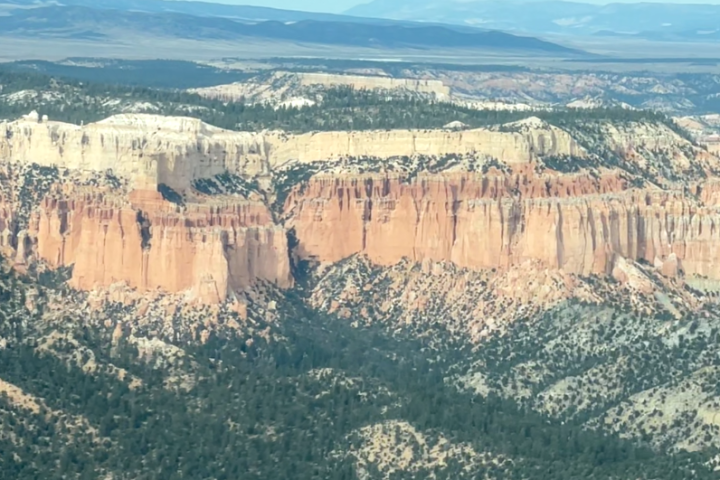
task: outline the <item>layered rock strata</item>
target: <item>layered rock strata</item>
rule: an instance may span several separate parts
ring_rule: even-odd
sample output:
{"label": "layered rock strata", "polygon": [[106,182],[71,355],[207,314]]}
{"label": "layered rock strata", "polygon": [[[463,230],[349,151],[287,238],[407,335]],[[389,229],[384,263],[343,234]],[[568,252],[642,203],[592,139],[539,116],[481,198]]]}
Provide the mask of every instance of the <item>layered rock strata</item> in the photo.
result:
{"label": "layered rock strata", "polygon": [[568,133],[558,128],[543,124],[538,128],[521,131],[497,131],[481,129],[458,131],[432,130],[411,130],[356,132],[327,132],[281,137],[271,140],[269,162],[271,166],[278,167],[290,161],[305,163],[320,160],[335,160],[348,157],[373,157],[383,159],[398,157],[420,155],[433,156],[474,154],[488,156],[508,164],[526,164],[537,160],[543,156],[585,156],[586,152]]}
{"label": "layered rock strata", "polygon": [[386,158],[397,156],[463,154],[476,153],[490,156],[509,163],[529,162],[541,155],[582,155],[583,151],[567,133],[554,127],[546,126],[522,132],[504,132],[485,130],[471,130],[462,132],[409,130],[358,132],[326,132],[313,134],[289,135],[283,132],[248,133],[223,130],[189,118],[142,115],[119,115],[97,123],[82,126],[53,122],[43,122],[28,118],[0,125],[0,157],[6,161],[63,167],[74,170],[103,172],[109,170],[128,179],[138,189],[154,189],[157,184],[164,184],[176,190],[187,190],[194,180],[211,177],[226,172],[250,176],[269,174],[271,169],[293,161],[304,162],[323,161],[355,156]]}
{"label": "layered rock strata", "polygon": [[[493,130],[445,131],[331,132],[292,136],[279,132],[243,133],[224,131],[191,119],[127,115],[83,127],[28,119],[0,126],[0,158],[15,165],[38,164],[61,167],[54,184],[29,202],[28,185],[45,185],[33,176],[28,184],[14,166],[0,175],[0,248],[20,264],[38,257],[54,267],[73,266],[72,286],[86,291],[123,283],[140,291],[186,292],[205,303],[221,302],[234,293],[265,280],[286,288],[292,284],[287,237],[289,229],[298,242],[293,255],[332,263],[360,253],[379,265],[393,265],[406,258],[414,262],[449,262],[472,270],[509,269],[523,265],[581,275],[604,274],[626,277],[625,260],[644,260],[668,277],[685,273],[720,280],[720,182],[712,175],[720,169],[719,159],[683,140],[666,127],[643,124],[589,130],[582,143],[604,142],[598,151],[614,151],[612,168],[598,167],[604,159],[580,146],[569,133],[533,118]],[[227,173],[265,180],[254,184],[265,193],[200,193],[193,181]],[[99,188],[75,180],[88,172],[103,176],[107,170],[122,178],[121,186]],[[163,185],[171,187],[182,201],[174,204],[162,199]],[[283,210],[274,219],[270,203]],[[441,160],[445,154],[461,161]]]}
{"label": "layered rock strata", "polygon": [[176,189],[187,189],[194,179],[213,176],[229,170],[259,173],[266,169],[267,158],[263,137],[255,134],[224,131],[193,119],[139,115],[121,115],[98,123],[82,126],[53,122],[44,123],[26,119],[0,125],[0,158],[12,162],[60,167],[78,171],[113,171],[115,175],[128,178],[137,189],[153,189],[160,183]]}
{"label": "layered rock strata", "polygon": [[273,224],[265,206],[246,202],[214,207],[199,205],[190,207],[182,213],[173,211],[156,192],[135,192],[130,195],[130,205],[117,205],[98,198],[85,198],[62,201],[44,201],[30,231],[37,234],[37,254],[55,266],[74,265],[71,285],[82,290],[90,290],[122,282],[142,291],[159,290],[170,292],[190,292],[192,296],[206,303],[216,303],[225,300],[229,292],[242,290],[261,279],[286,287],[291,285],[285,231]]}
{"label": "layered rock strata", "polygon": [[267,208],[262,203],[235,198],[220,202],[189,204],[182,208],[164,200],[158,191],[136,190],[122,196],[112,192],[100,193],[89,191],[47,196],[32,212],[26,230],[14,229],[13,213],[6,208],[0,209],[0,223],[4,251],[10,250],[18,265],[41,259],[52,267],[73,266],[71,286],[81,290],[103,289],[115,284],[125,284],[140,292],[155,291],[173,293],[187,292],[189,299],[209,304],[223,302],[231,295],[253,285],[259,281],[267,281],[284,288],[292,285],[285,229],[274,224]]}
{"label": "layered rock strata", "polygon": [[[366,254],[375,264],[392,265],[402,260],[447,262],[473,269],[509,268],[532,260],[547,268],[583,275],[612,273],[617,259],[644,260],[656,265],[668,276],[684,272],[720,279],[720,211],[688,193],[650,188],[646,190],[631,189],[623,179],[609,173],[597,180],[587,175],[546,176],[522,175],[513,176],[462,173],[421,176],[409,184],[388,175],[359,178],[315,177],[303,191],[297,191],[288,198],[286,208],[300,243],[298,252],[303,256],[325,262],[335,262],[355,254]],[[717,198],[712,187],[700,195],[708,200]]]}

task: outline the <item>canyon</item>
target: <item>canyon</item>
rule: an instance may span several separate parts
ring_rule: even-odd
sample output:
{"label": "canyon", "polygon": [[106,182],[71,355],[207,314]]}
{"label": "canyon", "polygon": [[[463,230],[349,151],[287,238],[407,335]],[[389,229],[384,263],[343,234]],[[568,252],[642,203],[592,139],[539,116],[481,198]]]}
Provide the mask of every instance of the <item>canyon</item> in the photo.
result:
{"label": "canyon", "polygon": [[[293,285],[292,265],[302,260],[328,265],[359,255],[388,268],[406,260],[417,263],[446,263],[476,271],[509,271],[533,265],[532,269],[585,277],[599,274],[632,283],[625,262],[644,262],[666,277],[720,281],[720,159],[661,124],[601,124],[563,129],[533,118],[495,128],[472,130],[333,132],[295,135],[277,131],[253,133],[225,131],[193,119],[144,115],[122,115],[82,127],[30,117],[0,125],[0,156],[3,160],[0,196],[0,247],[21,267],[40,261],[50,268],[73,267],[70,285],[80,290],[98,290],[122,283],[139,292],[181,293],[204,304],[223,303],[262,281],[286,288]],[[206,188],[225,184],[233,178],[233,188]]]}
{"label": "canyon", "polygon": [[[588,57],[528,60],[499,52],[463,60],[450,49],[416,50],[391,31],[403,55],[386,56],[378,45],[335,59],[302,42],[283,51],[267,37],[216,56],[192,42],[174,43],[171,59],[199,52],[207,61],[141,60],[164,57],[141,28],[141,50],[95,42],[106,58],[84,58],[82,52],[58,61],[19,61],[0,65],[0,451],[1,477],[23,480],[223,479],[452,480],[503,478],[543,480],[717,480],[720,464],[720,149],[720,79],[711,58]],[[168,29],[209,33],[218,26],[312,31],[316,25],[289,11],[281,22],[254,22],[278,11],[247,6],[245,17],[210,18],[221,4],[143,0],[122,18],[168,18]],[[66,0],[57,9],[88,19],[88,0]],[[93,41],[92,21],[74,32],[77,45]],[[122,23],[113,6],[131,0],[106,0],[98,11]],[[342,28],[325,33],[349,42],[369,42]],[[167,13],[176,3],[193,14]],[[51,50],[47,38],[27,40]]]}
{"label": "canyon", "polygon": [[[517,422],[518,408],[542,414],[536,426],[562,424],[558,438],[566,438],[569,424],[584,434],[613,433],[663,452],[715,452],[720,443],[717,396],[718,302],[720,287],[720,157],[671,122],[653,116],[637,121],[614,118],[529,118],[481,129],[394,130],[310,133],[226,131],[189,118],[126,114],[86,125],[64,124],[33,114],[0,127],[0,318],[0,358],[6,366],[0,386],[13,410],[11,419],[51,418],[73,440],[85,432],[113,440],[82,443],[83,450],[115,452],[129,438],[130,452],[166,423],[210,425],[203,437],[214,441],[221,430],[242,439],[226,446],[229,459],[261,437],[268,436],[268,452],[296,434],[308,435],[292,444],[304,445],[321,436],[298,426],[295,418],[318,419],[322,429],[347,413],[346,400],[360,416],[343,430],[332,447],[352,465],[425,475],[440,458],[476,468],[495,461],[483,443],[451,442],[421,424],[438,391],[447,390],[447,405],[481,405],[489,394],[496,396],[488,419],[498,418],[497,402],[510,402],[509,418]],[[418,416],[403,416],[404,402],[433,392]],[[294,409],[287,425],[266,419],[265,412],[283,412],[289,403]],[[122,422],[145,409],[161,412],[154,422]],[[141,404],[140,410],[113,409],[119,391],[127,405]],[[86,385],[99,385],[82,409],[74,404],[87,396]],[[346,413],[318,414],[325,401]],[[416,373],[417,389],[395,391]],[[510,468],[523,463],[527,457],[512,454]],[[403,422],[386,422],[397,408]],[[382,449],[402,453],[402,457],[379,455]],[[433,447],[413,451],[416,440]],[[689,478],[683,471],[666,478]]]}

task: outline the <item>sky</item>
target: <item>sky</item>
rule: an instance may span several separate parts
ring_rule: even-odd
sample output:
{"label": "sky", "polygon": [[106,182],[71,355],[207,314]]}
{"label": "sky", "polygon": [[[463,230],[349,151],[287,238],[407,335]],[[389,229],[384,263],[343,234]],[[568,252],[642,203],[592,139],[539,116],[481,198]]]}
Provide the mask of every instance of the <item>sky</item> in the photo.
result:
{"label": "sky", "polygon": [[[219,3],[223,3],[243,5],[253,5],[286,9],[334,13],[340,13],[356,5],[363,3],[369,3],[370,0],[204,0]],[[701,3],[710,4],[720,4],[720,0],[645,0],[643,1],[656,3],[697,4]],[[588,3],[602,4],[613,3],[636,3],[638,0],[570,0]],[[502,1],[500,0],[486,0],[489,1]]]}
{"label": "sky", "polygon": [[363,3],[369,3],[370,0],[203,0],[215,3],[222,3],[242,5],[251,5],[303,11],[311,11],[333,13],[340,13],[356,5]]}

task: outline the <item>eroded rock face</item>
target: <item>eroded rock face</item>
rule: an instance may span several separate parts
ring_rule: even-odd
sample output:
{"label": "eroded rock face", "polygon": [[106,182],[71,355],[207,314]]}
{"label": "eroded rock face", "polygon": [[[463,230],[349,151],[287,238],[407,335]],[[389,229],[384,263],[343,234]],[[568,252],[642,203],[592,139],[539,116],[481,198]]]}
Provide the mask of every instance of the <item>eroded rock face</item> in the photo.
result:
{"label": "eroded rock face", "polygon": [[[361,253],[378,265],[392,266],[406,259],[420,263],[446,262],[476,271],[528,267],[579,275],[611,275],[622,282],[630,282],[632,262],[641,260],[669,278],[685,275],[720,279],[720,197],[720,160],[659,125],[606,126],[573,134],[532,118],[489,130],[444,131],[332,132],[292,136],[280,132],[246,133],[224,131],[191,119],[128,114],[83,127],[26,119],[0,127],[0,155],[7,168],[0,168],[0,249],[20,265],[41,259],[53,267],[73,266],[72,286],[86,291],[123,283],[139,291],[185,292],[205,303],[216,303],[263,280],[285,287],[292,285],[287,232],[292,229],[294,256],[332,263]],[[220,193],[199,187],[194,181],[228,173],[238,175],[243,188]],[[598,152],[613,152],[612,163],[587,148],[594,142],[604,142]],[[163,201],[163,186],[171,186],[181,202]],[[25,179],[23,172],[33,161],[46,166]]]}
{"label": "eroded rock face", "polygon": [[352,87],[358,89],[380,89],[384,90],[401,89],[423,93],[430,93],[435,94],[439,97],[448,97],[450,94],[450,88],[444,85],[442,81],[434,80],[400,78],[382,77],[355,75],[342,75],[323,73],[302,73],[296,74],[302,85],[321,85],[330,87],[339,85]]}
{"label": "eroded rock face", "polygon": [[474,269],[510,268],[530,260],[539,261],[544,268],[557,269],[576,274],[611,274],[617,257],[659,263],[662,271],[672,276],[678,272],[720,278],[720,216],[715,208],[703,205],[695,196],[676,191],[630,189],[624,180],[609,173],[597,180],[584,174],[540,177],[532,174],[512,176],[462,173],[420,177],[409,183],[387,176],[367,176],[363,178],[315,177],[305,189],[290,196],[285,207],[291,212],[289,223],[294,227],[300,242],[299,252],[306,257],[332,263],[360,252],[381,265],[392,265],[402,260],[447,262]]}
{"label": "eroded rock face", "polygon": [[129,178],[137,189],[154,189],[159,183],[178,189],[188,188],[193,180],[219,174],[228,170],[260,173],[266,166],[263,138],[255,134],[224,131],[193,119],[139,115],[120,115],[98,123],[82,126],[54,122],[40,123],[25,119],[2,125],[0,129],[0,158],[19,163],[33,163],[82,171],[101,171],[112,170],[116,175]]}
{"label": "eroded rock face", "polygon": [[[20,265],[29,265],[40,259],[53,268],[72,266],[71,286],[81,290],[104,289],[116,284],[123,284],[140,292],[186,293],[189,300],[210,304],[223,302],[234,292],[240,292],[260,281],[266,281],[284,288],[292,285],[285,229],[274,223],[268,208],[261,202],[240,197],[198,198],[181,206],[167,201],[155,190],[126,190],[121,186],[81,184],[77,176],[68,173],[68,178],[58,179],[35,207],[21,220],[23,209],[17,208],[26,192],[14,197],[12,188],[6,188],[0,202],[0,245],[4,253]],[[6,187],[22,179],[6,177],[2,183]]]}
{"label": "eroded rock face", "polygon": [[157,192],[136,191],[131,194],[129,204],[118,204],[91,197],[79,199],[44,201],[30,229],[31,235],[37,238],[37,254],[53,266],[74,265],[71,285],[84,291],[123,282],[141,291],[159,290],[173,293],[187,291],[194,297],[206,303],[225,301],[229,292],[242,290],[260,279],[286,287],[291,286],[285,231],[274,225],[264,205],[244,202],[217,207],[192,206],[182,213],[172,210]]}
{"label": "eroded rock face", "polygon": [[537,128],[514,131],[497,131],[478,129],[462,131],[430,130],[407,130],[360,132],[327,132],[281,137],[272,141],[270,164],[276,167],[293,160],[305,163],[320,160],[335,160],[347,157],[369,157],[384,158],[421,155],[436,156],[477,154],[489,156],[508,164],[518,164],[529,163],[544,155],[563,156],[583,156],[587,153],[566,131],[547,125]]}
{"label": "eroded rock face", "polygon": [[326,132],[314,134],[290,135],[280,132],[249,133],[228,131],[207,125],[196,119],[136,114],[116,116],[94,124],[79,126],[55,122],[40,123],[26,118],[14,122],[0,124],[0,157],[6,161],[54,166],[75,170],[101,172],[112,170],[116,175],[128,178],[136,189],[154,189],[159,183],[181,191],[190,188],[193,181],[228,172],[249,176],[268,174],[272,168],[295,161],[303,162],[324,161],[353,156],[385,158],[396,156],[460,154],[475,153],[489,155],[507,163],[528,162],[540,155],[582,155],[583,151],[567,133],[554,127],[547,126],[521,132],[502,132],[478,129],[460,132],[408,130],[359,132]]}

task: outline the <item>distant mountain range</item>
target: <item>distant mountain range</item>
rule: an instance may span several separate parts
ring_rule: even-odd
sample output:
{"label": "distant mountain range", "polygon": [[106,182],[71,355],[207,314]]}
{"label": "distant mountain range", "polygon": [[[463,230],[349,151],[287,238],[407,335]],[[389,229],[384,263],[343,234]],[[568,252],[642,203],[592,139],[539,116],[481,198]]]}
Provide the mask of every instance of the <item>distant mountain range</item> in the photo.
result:
{"label": "distant mountain range", "polygon": [[554,0],[445,0],[374,0],[369,3],[357,6],[345,12],[350,15],[412,21],[430,21],[538,35],[547,34],[618,36],[643,38],[651,40],[712,41],[720,40],[720,5],[667,3],[614,3],[602,5]]}
{"label": "distant mountain range", "polygon": [[70,7],[85,7],[104,10],[115,10],[154,13],[178,13],[203,17],[221,17],[239,20],[262,21],[274,20],[284,22],[308,20],[329,21],[349,20],[354,22],[381,23],[399,23],[395,21],[388,21],[380,19],[364,19],[353,16],[286,10],[263,7],[225,4],[197,1],[138,0],[60,0],[56,1],[34,0],[0,0],[0,4],[20,6],[42,7],[54,5]]}
{"label": "distant mountain range", "polygon": [[272,20],[252,23],[217,17],[201,16],[170,12],[155,13],[105,9],[76,6],[50,6],[28,9],[14,9],[11,15],[0,17],[0,30],[4,35],[47,36],[68,38],[101,39],[121,30],[125,33],[136,32],[141,34],[205,40],[236,40],[244,38],[256,38],[336,45],[387,48],[411,47],[488,48],[534,50],[557,53],[574,53],[571,49],[533,38],[520,37],[496,31],[460,31],[442,26],[372,24],[359,22],[306,20],[287,22]]}
{"label": "distant mountain range", "polygon": [[112,38],[131,38],[138,35],[180,39],[234,41],[256,39],[297,43],[393,49],[398,48],[448,48],[534,51],[557,55],[573,55],[583,53],[546,41],[492,30],[422,23],[299,12],[257,7],[247,7],[183,1],[141,0],[64,0],[51,4],[36,2],[31,4],[18,0],[6,0],[6,15],[0,16],[0,30],[2,36],[90,40],[101,41]]}

